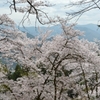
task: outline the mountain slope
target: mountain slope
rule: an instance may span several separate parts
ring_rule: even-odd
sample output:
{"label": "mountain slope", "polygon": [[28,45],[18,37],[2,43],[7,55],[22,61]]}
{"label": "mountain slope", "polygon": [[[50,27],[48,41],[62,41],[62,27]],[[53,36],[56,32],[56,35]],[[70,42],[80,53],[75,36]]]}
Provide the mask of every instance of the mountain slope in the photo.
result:
{"label": "mountain slope", "polygon": [[[84,36],[80,37],[83,38],[84,38],[90,41],[92,41],[96,38],[100,40],[100,30],[97,25],[93,24],[88,24],[86,25],[76,25],[74,28],[84,32]],[[62,29],[61,29],[60,25],[54,25],[56,26],[48,27],[40,27],[40,28],[39,32],[38,29],[34,27],[30,27],[22,28],[23,27],[19,28],[23,31],[27,32],[28,34],[26,35],[30,35],[27,37],[33,38],[35,36],[39,35],[40,33],[44,33],[48,30],[52,30],[51,36],[56,36],[54,35],[61,34],[62,33]]]}
{"label": "mountain slope", "polygon": [[95,39],[100,39],[100,31],[97,26],[98,25],[93,24],[89,24],[87,25],[79,25],[75,26],[75,29],[77,29],[84,32],[84,34],[83,38],[88,39],[86,40],[93,41]]}

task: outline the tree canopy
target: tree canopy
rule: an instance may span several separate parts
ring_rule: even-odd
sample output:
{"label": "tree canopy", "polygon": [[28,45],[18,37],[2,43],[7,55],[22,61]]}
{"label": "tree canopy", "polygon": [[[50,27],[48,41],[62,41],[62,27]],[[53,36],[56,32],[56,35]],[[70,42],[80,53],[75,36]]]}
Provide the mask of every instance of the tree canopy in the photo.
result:
{"label": "tree canopy", "polygon": [[[45,33],[33,38],[28,38],[25,33],[20,31],[13,20],[6,15],[8,14],[2,14],[4,15],[0,15],[0,57],[5,59],[9,64],[13,64],[14,62],[18,64],[15,69],[16,70],[12,70],[7,66],[1,64],[0,67],[0,99],[3,100],[83,100],[81,99],[90,100],[96,100],[100,98],[100,64],[100,47],[99,43],[92,42],[88,42],[90,41],[84,39],[80,39],[80,36],[84,34],[78,30],[75,30],[73,24],[69,25],[66,20],[62,19],[61,17],[57,17],[57,21],[61,26],[62,30],[63,30],[61,34],[53,37],[50,40],[48,39],[51,32],[49,29],[46,33]],[[37,6],[49,6],[42,2],[35,0],[14,0],[11,2],[7,1],[12,5],[10,5],[11,9],[14,9],[15,11],[26,12],[29,14],[35,14],[37,19],[41,22],[39,18],[41,13],[46,14],[37,8],[39,7]],[[28,4],[28,8],[17,6],[20,3],[24,3]],[[54,22],[53,20],[49,20],[50,22]]]}

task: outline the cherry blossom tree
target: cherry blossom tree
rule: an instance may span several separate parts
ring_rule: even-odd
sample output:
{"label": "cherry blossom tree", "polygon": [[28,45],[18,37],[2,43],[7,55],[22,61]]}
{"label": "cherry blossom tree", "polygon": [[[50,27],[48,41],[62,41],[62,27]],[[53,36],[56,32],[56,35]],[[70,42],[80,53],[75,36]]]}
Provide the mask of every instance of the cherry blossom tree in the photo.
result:
{"label": "cherry blossom tree", "polygon": [[[2,64],[1,63],[0,70],[0,99],[3,100],[77,100],[82,100],[83,98],[89,100],[93,99],[97,100],[98,99],[100,95],[100,90],[99,92],[100,86],[100,52],[98,44],[82,39],[80,39],[80,35],[84,34],[78,30],[74,30],[74,25],[68,25],[65,20],[60,18],[61,17],[56,18],[56,20],[51,18],[43,11],[42,11],[41,7],[47,7],[52,6],[50,3],[41,1],[33,0],[7,0],[10,5],[11,11],[13,8],[15,12],[17,12],[26,13],[22,20],[22,24],[24,22],[27,17],[28,19],[30,14],[31,14],[35,15],[38,21],[42,24],[46,24],[54,22],[59,22],[63,31],[62,34],[54,36],[51,40],[48,39],[49,35],[52,32],[49,30],[44,34],[42,34],[36,37],[31,39],[27,37],[25,33],[21,32],[17,27],[14,21],[7,16],[6,14],[0,15],[0,53],[1,59],[3,58],[9,64],[18,63],[26,72],[28,73],[14,80],[12,79],[8,79],[8,74],[10,70],[12,74],[16,71],[15,70],[11,70],[11,68]],[[84,3],[88,3],[86,0],[85,2],[81,2]],[[95,0],[93,1],[95,4]],[[22,7],[20,6],[23,5]]]}
{"label": "cherry blossom tree", "polygon": [[55,21],[58,21],[54,18],[51,18],[50,15],[49,17],[47,12],[45,12],[45,8],[46,9],[49,7],[55,6],[54,5],[47,1],[41,0],[7,0],[8,5],[9,3],[9,7],[11,10],[11,14],[14,10],[16,12],[23,13],[23,19],[21,21],[22,25],[24,25],[24,23],[26,20],[30,20],[29,17],[30,15],[34,15],[36,19],[36,22],[37,20],[40,24],[45,25],[43,24],[55,23]]}
{"label": "cherry blossom tree", "polygon": [[[66,14],[68,17],[70,21],[71,19],[73,19],[73,18],[77,18],[77,21],[85,13],[95,9],[100,9],[100,1],[99,0],[77,0],[77,1],[74,1],[74,0],[71,1],[70,2],[69,4],[66,4],[66,9],[72,9],[70,11],[66,11]],[[78,18],[77,17],[78,17]]]}
{"label": "cherry blossom tree", "polygon": [[0,16],[0,49],[1,57],[6,59],[5,60],[11,63],[15,62],[23,66],[24,69],[28,71],[28,74],[18,78],[17,79],[16,81],[12,80],[9,80],[7,77],[8,71],[8,67],[0,65],[0,99],[7,100],[61,100],[67,100],[65,99],[71,100],[76,99],[80,100],[83,98],[90,100],[94,98],[96,99],[99,98],[100,93],[99,89],[100,81],[100,69],[99,67],[100,65],[99,48],[97,44],[80,38],[79,36],[83,34],[83,33],[79,31],[74,29],[74,25],[67,25],[65,21],[65,20],[59,18],[59,21],[61,25],[63,31],[61,35],[58,35],[54,37],[53,36],[51,41],[47,39],[51,31],[47,31],[47,33],[36,37],[31,39],[27,38],[26,34],[18,30],[18,29],[13,21],[5,14]]}
{"label": "cherry blossom tree", "polygon": [[[27,19],[28,20],[30,21],[29,17],[30,15],[34,15],[36,19],[36,21],[39,20],[37,21],[43,25],[45,24],[49,24],[54,23],[59,21],[55,18],[49,16],[49,12],[46,12],[46,10],[48,7],[52,7],[56,5],[50,3],[50,2],[47,1],[49,0],[43,1],[45,0],[7,0],[8,5],[9,3],[9,7],[11,10],[11,14],[14,9],[15,12],[19,12],[24,14],[23,17],[23,19],[21,21],[22,25],[24,25],[24,23]],[[66,13],[65,11],[67,18],[68,16],[67,21],[68,19],[70,20],[76,17],[78,17],[77,20],[86,12],[90,11],[94,9],[100,9],[100,1],[98,0],[77,0],[79,1],[70,0],[68,4],[66,4],[62,5],[66,8]],[[76,12],[75,10],[76,8]]]}

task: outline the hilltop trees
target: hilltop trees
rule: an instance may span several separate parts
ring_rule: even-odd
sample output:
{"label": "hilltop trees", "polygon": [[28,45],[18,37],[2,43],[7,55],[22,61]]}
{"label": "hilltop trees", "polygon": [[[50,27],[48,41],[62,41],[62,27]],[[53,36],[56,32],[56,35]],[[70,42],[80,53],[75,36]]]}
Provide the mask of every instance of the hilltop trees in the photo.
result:
{"label": "hilltop trees", "polygon": [[15,80],[9,80],[7,76],[8,74],[4,67],[1,66],[0,79],[0,98],[4,100],[36,100],[64,100],[69,99],[67,100],[87,98],[88,99],[99,98],[99,94],[100,94],[99,90],[100,78],[100,69],[99,67],[100,63],[99,50],[98,46],[94,43],[89,42],[86,40],[79,39],[78,35],[82,35],[81,31],[75,30],[73,29],[73,25],[66,25],[65,21],[61,19],[59,19],[59,21],[62,27],[63,31],[63,33],[52,38],[52,40],[48,40],[47,38],[50,33],[50,31],[46,31],[48,32],[32,39],[27,38],[25,34],[19,31],[16,27],[13,21],[5,15],[0,15],[0,20],[1,24],[0,29],[0,49],[1,57],[5,58],[10,64],[14,62],[16,62],[21,65],[22,65],[24,69],[28,71],[27,76],[26,74],[20,77]]}
{"label": "hilltop trees", "polygon": [[[100,90],[99,92],[100,84],[100,60],[99,53],[100,53],[98,45],[96,43],[87,41],[87,40],[82,39],[81,40],[79,36],[83,34],[83,33],[77,30],[74,30],[73,25],[68,25],[65,20],[60,18],[56,18],[56,21],[59,22],[63,31],[62,34],[55,36],[50,40],[48,38],[51,31],[48,30],[46,33],[31,39],[27,38],[26,34],[20,31],[16,26],[15,22],[11,19],[5,14],[1,15],[0,16],[0,56],[8,62],[9,66],[14,62],[19,64],[19,65],[23,66],[23,70],[27,71],[27,75],[26,73],[22,75],[23,71],[22,73],[21,67],[17,66],[12,72],[10,78],[8,77],[10,69],[9,67],[1,65],[0,68],[0,99],[7,100],[71,100],[75,99],[80,100],[85,99],[89,100],[94,99],[98,99],[100,96]],[[47,5],[47,2],[41,2],[33,0],[14,0],[11,2],[7,2],[11,4],[10,7],[16,11],[23,12],[21,13],[26,12],[27,16],[25,17],[28,18],[29,14],[35,14],[38,21],[42,24],[55,22],[55,20],[49,19],[49,18],[41,9],[37,9],[41,6],[46,6],[48,7],[52,5]],[[49,20],[43,20],[40,18],[42,14],[46,15],[41,17],[45,19],[45,17]],[[20,4],[24,4],[23,3],[27,5],[29,6],[25,7],[21,7]],[[23,18],[22,23],[24,20]]]}

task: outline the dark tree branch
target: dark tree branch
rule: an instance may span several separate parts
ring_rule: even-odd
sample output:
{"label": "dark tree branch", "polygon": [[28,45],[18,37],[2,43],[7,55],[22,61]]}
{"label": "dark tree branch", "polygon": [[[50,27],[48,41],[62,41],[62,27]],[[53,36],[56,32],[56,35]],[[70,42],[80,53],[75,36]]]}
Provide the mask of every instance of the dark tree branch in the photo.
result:
{"label": "dark tree branch", "polygon": [[16,7],[16,2],[17,1],[13,0],[13,3],[15,12],[17,12]]}

